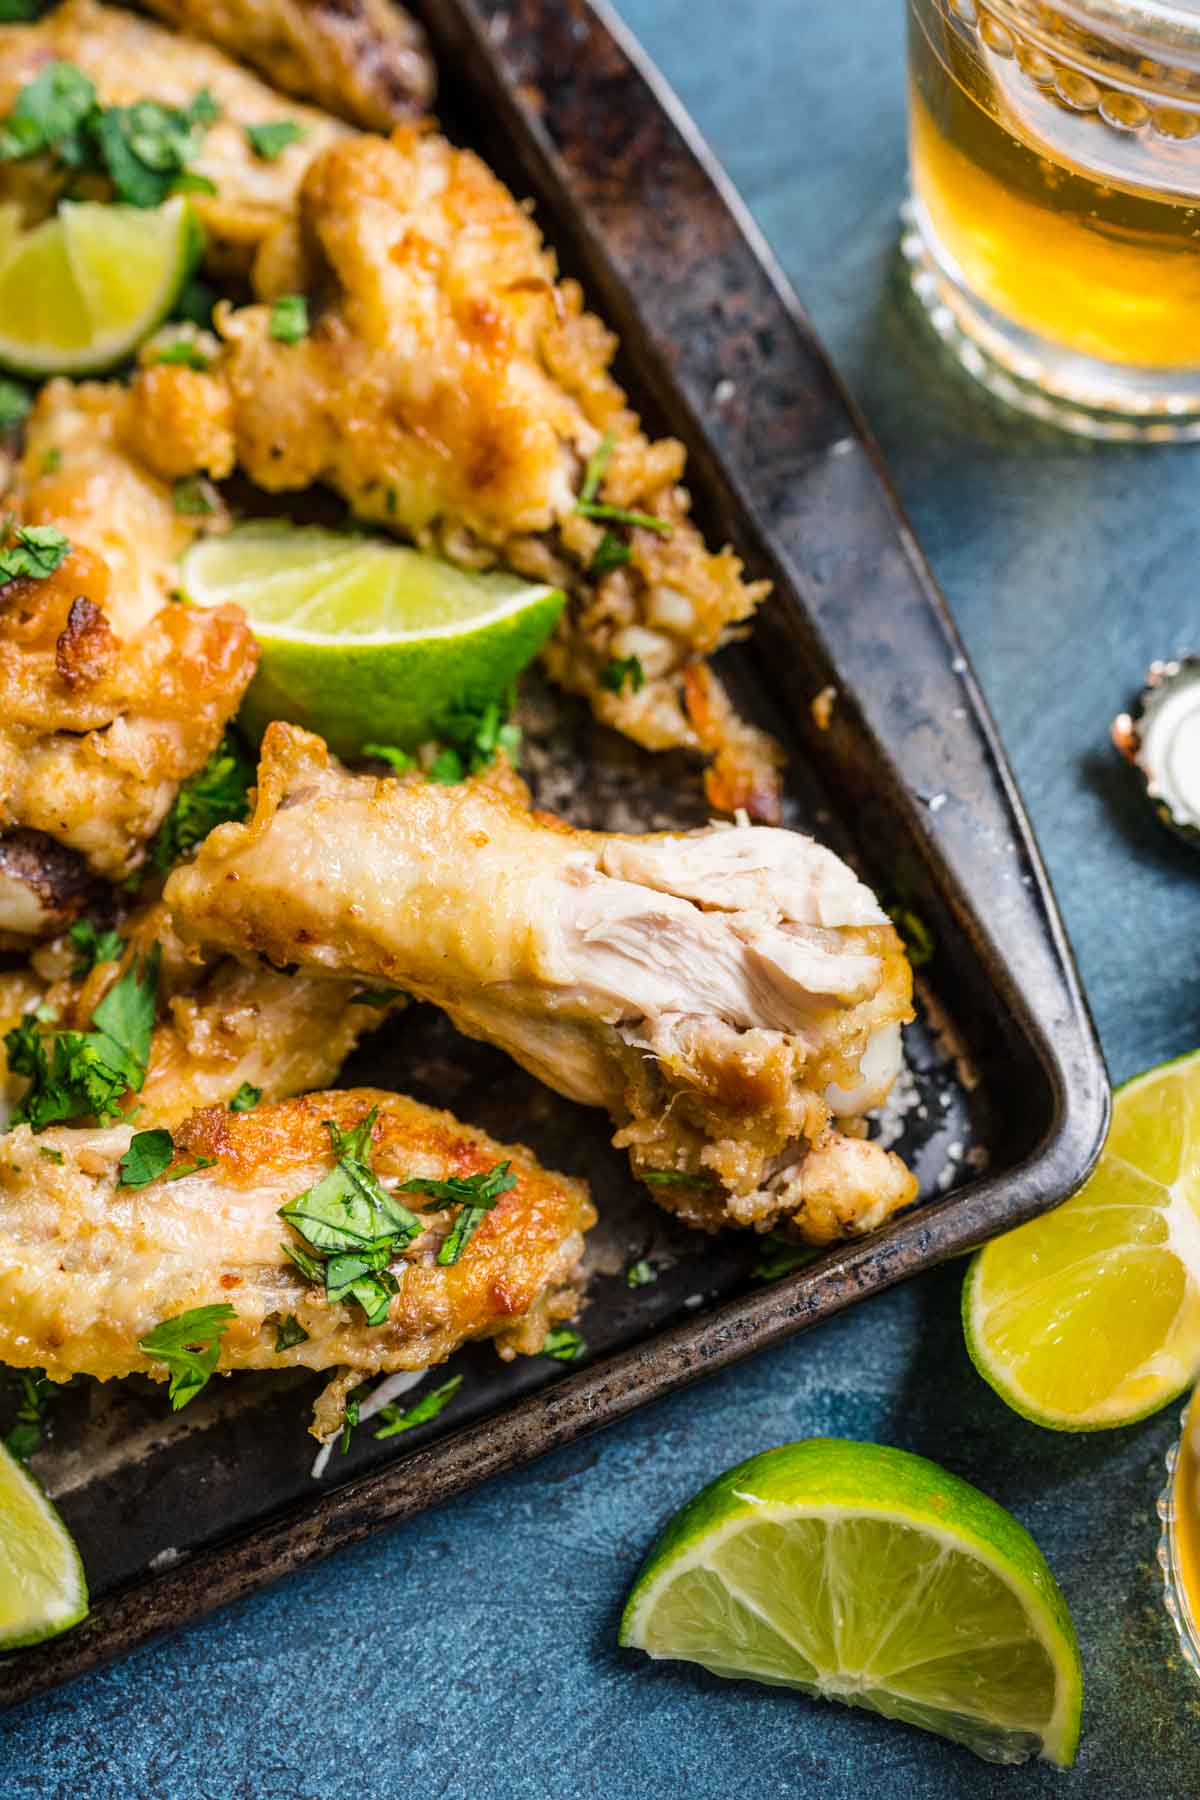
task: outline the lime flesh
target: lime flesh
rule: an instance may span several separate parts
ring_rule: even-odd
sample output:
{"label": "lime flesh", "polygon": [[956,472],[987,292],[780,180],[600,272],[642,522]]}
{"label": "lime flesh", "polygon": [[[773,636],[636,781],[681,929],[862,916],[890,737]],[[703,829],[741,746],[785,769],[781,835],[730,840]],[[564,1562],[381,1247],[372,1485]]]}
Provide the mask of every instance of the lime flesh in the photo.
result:
{"label": "lime flesh", "polygon": [[25,1468],[0,1444],[0,1651],[27,1645],[55,1635],[78,1623],[88,1611],[88,1595],[83,1567],[76,1546],[48,1498]]}
{"label": "lime flesh", "polygon": [[319,733],[337,754],[353,757],[372,741],[410,749],[437,735],[449,712],[499,701],[552,632],[564,601],[562,591],[505,573],[464,571],[417,550],[358,534],[259,523],[195,543],[184,558],[180,581],[187,600],[203,607],[231,601],[243,607],[261,648],[261,664],[243,705],[242,722],[256,735],[273,719],[285,719]]}
{"label": "lime flesh", "polygon": [[63,202],[55,216],[26,232],[15,230],[11,216],[0,224],[0,366],[33,378],[99,373],[125,361],[165,318],[195,264],[199,231],[187,202],[178,195],[157,208]]}
{"label": "lime flesh", "polygon": [[1146,1072],[1116,1091],[1110,1135],[1095,1171],[1077,1194],[1054,1211],[985,1246],[973,1259],[963,1289],[963,1315],[967,1347],[980,1373],[1015,1410],[1047,1428],[1094,1431],[1128,1424],[1162,1407],[1190,1385],[1200,1371],[1200,1056],[1199,1052]]}
{"label": "lime flesh", "polygon": [[874,1711],[952,1738],[991,1762],[1016,1763],[1038,1754],[1065,1767],[1077,1749],[1082,1691],[1078,1646],[1064,1600],[1037,1546],[1015,1519],[982,1493],[919,1456],[871,1444],[818,1438],[768,1451],[730,1470],[695,1497],[667,1526],[639,1574],[623,1615],[619,1641],[652,1656],[697,1662],[719,1676],[760,1681]]}

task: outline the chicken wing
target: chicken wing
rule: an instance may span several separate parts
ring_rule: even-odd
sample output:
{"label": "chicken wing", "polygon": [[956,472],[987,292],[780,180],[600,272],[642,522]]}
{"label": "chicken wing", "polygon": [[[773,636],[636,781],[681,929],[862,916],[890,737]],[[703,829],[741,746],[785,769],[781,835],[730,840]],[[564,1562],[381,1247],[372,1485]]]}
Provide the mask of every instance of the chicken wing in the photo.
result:
{"label": "chicken wing", "polygon": [[[74,385],[58,380],[45,387],[29,421],[25,452],[11,501],[25,525],[55,524],[70,538],[71,554],[46,578],[21,577],[0,587],[0,943],[12,944],[57,928],[85,897],[83,872],[120,882],[136,868],[183,780],[211,756],[253,673],[258,651],[241,612],[231,606],[204,613],[169,603],[176,558],[197,527],[173,506],[171,488],[130,449],[133,407],[129,392],[116,384]],[[79,876],[71,899],[70,867]]]}
{"label": "chicken wing", "polygon": [[900,1025],[910,1014],[911,976],[899,937],[869,891],[830,851],[792,832],[749,826],[637,837],[578,831],[529,809],[527,793],[509,769],[456,785],[349,775],[315,737],[277,722],[265,735],[253,819],[220,827],[169,880],[165,896],[184,939],[303,968],[392,984],[442,1007],[463,1032],[498,1044],[551,1087],[575,1100],[607,1108],[653,1196],[697,1226],[789,1224],[816,1243],[870,1229],[915,1195],[915,1182],[899,1159],[860,1137],[863,1114],[884,1098],[901,1064]]}
{"label": "chicken wing", "polygon": [[426,112],[434,100],[435,74],[423,32],[403,9],[387,0],[233,0],[141,0],[147,10],[190,35],[216,43],[232,55],[253,65],[280,90],[317,103],[332,113],[364,127],[386,131],[405,116]]}
{"label": "chicken wing", "polygon": [[[189,167],[214,185],[214,193],[194,192],[190,197],[206,231],[206,262],[219,274],[247,275],[258,251],[290,219],[302,173],[319,150],[349,133],[347,127],[319,110],[283,96],[209,44],[173,32],[97,0],[66,0],[36,23],[0,26],[0,118],[9,114],[20,91],[50,59],[73,64],[94,82],[101,104],[123,107],[147,99],[186,108],[206,89],[219,107],[219,117],[204,130],[201,150]],[[0,163],[0,201],[18,201],[28,223],[49,213],[72,175],[72,170],[43,155]],[[255,154],[245,128],[288,120],[303,133],[269,160]]]}
{"label": "chicken wing", "polygon": [[[99,1130],[15,1128],[6,1138],[0,1174],[0,1360],[16,1367],[41,1366],[55,1382],[83,1372],[103,1380],[140,1372],[162,1379],[165,1367],[138,1347],[158,1324],[194,1308],[228,1302],[237,1314],[221,1344],[220,1369],[351,1368],[364,1375],[436,1365],[467,1340],[492,1338],[503,1358],[540,1351],[550,1324],[578,1310],[584,1234],[596,1218],[584,1183],[543,1170],[525,1148],[500,1144],[444,1113],[375,1089],[315,1094],[240,1114],[216,1107],[197,1112],[175,1132],[173,1169],[141,1188],[120,1185],[117,1169],[134,1133],[125,1125]],[[455,1262],[439,1263],[436,1255],[460,1208],[418,1213],[419,1235],[397,1250],[389,1266],[396,1288],[382,1323],[370,1326],[358,1302],[335,1300],[300,1273],[283,1248],[290,1232],[278,1212],[329,1173],[335,1160],[326,1120],[347,1133],[376,1107],[370,1166],[389,1196],[408,1178],[472,1177],[507,1161],[516,1183],[485,1212]],[[292,1314],[308,1336],[278,1351],[273,1319]]]}
{"label": "chicken wing", "polygon": [[600,718],[653,750],[680,745],[721,755],[709,793],[714,806],[776,817],[779,753],[767,737],[734,721],[687,676],[753,612],[769,584],[746,581],[731,549],[710,553],[688,515],[683,448],[676,440],[648,441],[609,370],[617,341],[584,306],[578,284],[562,280],[532,218],[476,155],[412,126],[392,136],[348,138],[314,159],[300,192],[300,237],[308,263],[298,271],[313,300],[314,328],[301,343],[279,343],[265,305],[223,314],[239,461],[259,486],[278,492],[328,482],[349,500],[356,514],[471,567],[502,563],[532,578],[565,586],[571,600],[545,658],[555,680],[587,698]]}

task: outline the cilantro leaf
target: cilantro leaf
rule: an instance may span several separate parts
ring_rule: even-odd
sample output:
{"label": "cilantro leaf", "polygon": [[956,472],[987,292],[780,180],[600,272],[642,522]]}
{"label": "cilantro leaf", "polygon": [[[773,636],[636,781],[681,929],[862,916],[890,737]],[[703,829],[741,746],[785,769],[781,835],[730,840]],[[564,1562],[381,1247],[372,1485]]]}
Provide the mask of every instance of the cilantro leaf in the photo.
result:
{"label": "cilantro leaf", "polygon": [[117,1186],[123,1188],[140,1188],[156,1180],[169,1166],[175,1154],[171,1133],[165,1129],[155,1129],[135,1133],[118,1165],[119,1172]]}
{"label": "cilantro leaf", "polygon": [[272,303],[269,325],[269,335],[273,340],[294,346],[307,336],[309,329],[307,301],[304,295],[291,294],[279,297]]}
{"label": "cilantro leaf", "polygon": [[235,1113],[245,1112],[254,1108],[262,1098],[262,1089],[247,1082],[243,1082],[228,1102],[228,1110]]}
{"label": "cilantro leaf", "polygon": [[44,1443],[46,1405],[51,1396],[51,1385],[41,1368],[13,1371],[19,1385],[20,1401],[13,1424],[2,1440],[10,1453],[20,1461],[27,1462],[31,1455]]}
{"label": "cilantro leaf", "polygon": [[160,948],[156,942],[139,967],[136,957],[94,1011],[92,1032],[42,1033],[36,1013],[29,1013],[4,1038],[10,1070],[28,1078],[31,1085],[13,1115],[13,1123],[28,1122],[36,1132],[56,1123],[93,1114],[102,1122],[119,1116],[119,1101],[131,1089],[139,1091],[144,1081],[155,1014]]}
{"label": "cilantro leaf", "polygon": [[399,1191],[418,1193],[433,1198],[433,1205],[422,1209],[426,1211],[440,1210],[449,1205],[457,1205],[459,1209],[438,1251],[437,1261],[440,1266],[451,1266],[458,1261],[467,1243],[487,1213],[505,1193],[516,1187],[518,1179],[510,1173],[511,1164],[507,1161],[496,1165],[489,1171],[466,1177],[453,1176],[447,1179],[413,1178],[400,1185]]}
{"label": "cilantro leaf", "polygon": [[194,277],[186,283],[174,305],[171,316],[177,320],[194,324],[201,328],[207,328],[211,325],[212,313],[218,297],[215,289],[200,279]]}
{"label": "cilantro leaf", "polygon": [[47,1161],[59,1166],[63,1165],[65,1160],[62,1151],[46,1146],[39,1146],[39,1156]]}
{"label": "cilantro leaf", "polygon": [[96,106],[96,90],[90,79],[71,63],[51,60],[21,90],[0,130],[0,160],[18,160],[49,151],[70,167],[86,167],[90,160],[85,128]]}
{"label": "cilantro leaf", "polygon": [[637,1178],[647,1185],[711,1185],[712,1176],[706,1171],[689,1172],[670,1170],[642,1170]]}
{"label": "cilantro leaf", "polygon": [[611,431],[605,434],[597,448],[587,460],[579,497],[580,504],[590,504],[596,500],[615,447],[615,436]]}
{"label": "cilantro leaf", "polygon": [[404,773],[414,768],[414,758],[408,753],[392,745],[368,743],[362,746],[361,753],[363,757],[373,758],[387,762],[395,775]]}
{"label": "cilantro leaf", "polygon": [[26,23],[37,19],[43,9],[44,0],[0,0],[0,24]]}
{"label": "cilantro leaf", "polygon": [[86,917],[78,920],[70,926],[68,935],[79,957],[71,972],[77,978],[87,975],[99,963],[119,960],[124,950],[124,941],[115,929],[99,930],[93,920]]}
{"label": "cilantro leaf", "polygon": [[588,573],[594,577],[599,577],[613,569],[628,563],[632,557],[632,548],[622,541],[611,529],[606,529],[589,565]]}
{"label": "cilantro leaf", "polygon": [[148,857],[148,866],[156,873],[165,874],[181,856],[205,838],[220,823],[243,820],[249,811],[247,791],[255,776],[255,768],[233,733],[228,730],[220,745],[200,771],[182,783],[173,804],[154,839]]}
{"label": "cilantro leaf", "polygon": [[222,1337],[237,1316],[233,1307],[226,1302],[192,1309],[163,1321],[146,1336],[138,1340],[138,1347],[144,1354],[166,1365],[170,1376],[169,1394],[172,1410],[177,1411],[192,1400],[206,1385],[218,1363]]}
{"label": "cilantro leaf", "polygon": [[289,119],[245,126],[245,135],[255,155],[264,161],[275,161],[284,149],[308,136],[308,129],[295,121]]}
{"label": "cilantro leaf", "polygon": [[600,674],[601,685],[610,691],[618,694],[623,691],[627,683],[634,694],[638,693],[645,685],[645,672],[640,660],[636,655],[623,658],[612,658]]}
{"label": "cilantro leaf", "polygon": [[886,909],[903,942],[910,965],[914,969],[924,966],[932,959],[936,948],[936,942],[930,929],[921,916],[912,908],[899,903]]}
{"label": "cilantro leaf", "polygon": [[580,1359],[587,1354],[587,1344],[581,1334],[572,1327],[559,1327],[551,1330],[547,1335],[541,1353],[560,1361],[574,1361]]}
{"label": "cilantro leaf", "polygon": [[275,1350],[278,1355],[301,1343],[309,1340],[310,1335],[291,1312],[283,1316],[277,1311],[266,1316],[264,1324],[273,1325],[275,1330]]}
{"label": "cilantro leaf", "polygon": [[580,499],[576,504],[576,512],[590,519],[632,526],[650,530],[664,536],[672,535],[673,525],[668,521],[641,511]]}
{"label": "cilantro leaf", "polygon": [[166,1177],[167,1181],[174,1181],[209,1167],[216,1166],[217,1158],[202,1155],[195,1157],[191,1160],[170,1171]]}
{"label": "cilantro leaf", "polygon": [[187,367],[199,372],[206,372],[211,366],[209,355],[193,340],[184,335],[159,345],[152,346],[151,353],[152,365],[178,365]]}
{"label": "cilantro leaf", "polygon": [[211,516],[218,511],[219,497],[212,483],[203,476],[194,474],[175,480],[172,489],[173,512],[182,517],[198,517]]}
{"label": "cilantro leaf", "polygon": [[396,1401],[380,1408],[379,1417],[385,1422],[374,1433],[375,1439],[385,1439],[409,1430],[438,1416],[449,1403],[462,1384],[463,1376],[457,1375],[418,1400],[410,1408],[402,1409]]}
{"label": "cilantro leaf", "polygon": [[632,1264],[626,1272],[626,1284],[628,1288],[634,1289],[657,1282],[658,1278],[657,1271],[649,1260],[643,1257]]}
{"label": "cilantro leaf", "polygon": [[460,706],[447,713],[440,735],[446,744],[426,773],[429,779],[447,784],[453,784],[489,765],[500,749],[516,764],[521,736],[519,728],[507,718],[515,697],[510,693],[506,707],[492,700],[481,707]]}
{"label": "cilantro leaf", "polygon": [[102,108],[93,115],[91,126],[102,164],[113,182],[116,200],[142,208],[158,207],[180,186],[188,165],[202,150],[201,128],[210,122],[211,99],[202,95],[187,109],[166,106],[152,100],[140,100],[131,105]]}
{"label": "cilantro leaf", "polygon": [[31,397],[27,389],[17,382],[7,378],[0,378],[0,430],[7,430],[20,424],[28,414],[32,403]]}
{"label": "cilantro leaf", "polygon": [[462,759],[456,750],[448,748],[440,751],[427,770],[428,779],[440,784],[453,785],[463,780],[466,772]]}
{"label": "cilantro leaf", "polygon": [[764,1248],[766,1253],[754,1267],[753,1274],[759,1279],[774,1280],[803,1267],[815,1259],[819,1251],[813,1246],[796,1243],[791,1240],[772,1234],[767,1236]]}
{"label": "cilantro leaf", "polygon": [[103,1054],[117,1053],[112,1065],[126,1074],[128,1087],[140,1090],[145,1076],[155,1018],[161,947],[156,940],[140,965],[135,954],[124,973],[94,1010],[92,1017],[93,1035],[102,1040],[99,1048]]}
{"label": "cilantro leaf", "polygon": [[18,526],[15,532],[16,544],[0,551],[0,585],[21,577],[44,579],[57,569],[72,549],[70,541],[55,525]]}

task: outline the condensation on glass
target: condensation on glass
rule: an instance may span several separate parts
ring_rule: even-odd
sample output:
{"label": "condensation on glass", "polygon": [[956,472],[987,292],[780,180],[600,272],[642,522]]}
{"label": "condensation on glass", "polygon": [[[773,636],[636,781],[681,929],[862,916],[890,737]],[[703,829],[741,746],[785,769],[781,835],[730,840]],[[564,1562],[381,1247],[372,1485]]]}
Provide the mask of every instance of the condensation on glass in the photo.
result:
{"label": "condensation on glass", "polygon": [[1066,0],[1055,6],[1019,0],[909,0],[912,204],[904,241],[916,289],[938,328],[969,368],[1008,400],[1090,435],[1151,438],[1200,437],[1200,0]]}

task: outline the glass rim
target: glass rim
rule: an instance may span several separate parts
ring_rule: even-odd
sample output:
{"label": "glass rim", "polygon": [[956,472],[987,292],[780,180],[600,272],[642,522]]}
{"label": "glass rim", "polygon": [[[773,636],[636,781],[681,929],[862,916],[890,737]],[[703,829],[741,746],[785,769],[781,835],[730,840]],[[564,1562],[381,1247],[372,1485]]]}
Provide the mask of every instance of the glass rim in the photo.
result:
{"label": "glass rim", "polygon": [[[1054,13],[1059,19],[1103,35],[1129,49],[1152,52],[1167,59],[1193,61],[1200,67],[1200,0],[1055,0]],[[1030,17],[1023,0],[979,0],[983,8],[1030,29],[1039,23]]]}

